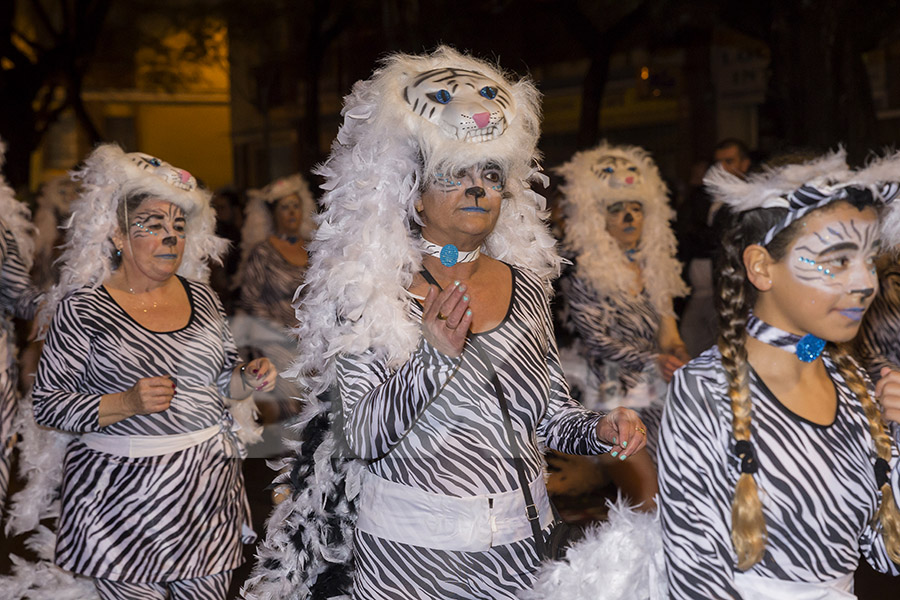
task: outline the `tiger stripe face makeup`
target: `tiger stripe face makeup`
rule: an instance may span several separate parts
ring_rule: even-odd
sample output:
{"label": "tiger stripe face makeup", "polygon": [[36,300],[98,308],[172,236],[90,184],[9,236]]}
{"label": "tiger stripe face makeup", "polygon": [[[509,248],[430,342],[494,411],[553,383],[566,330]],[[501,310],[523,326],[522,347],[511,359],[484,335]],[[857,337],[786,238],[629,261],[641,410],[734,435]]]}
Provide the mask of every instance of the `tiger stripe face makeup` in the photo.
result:
{"label": "tiger stripe face makeup", "polygon": [[792,272],[799,281],[805,284],[836,293],[848,293],[853,290],[871,288],[876,285],[875,260],[880,248],[877,223],[872,220],[855,219],[830,221],[820,228],[799,237],[790,253]]}

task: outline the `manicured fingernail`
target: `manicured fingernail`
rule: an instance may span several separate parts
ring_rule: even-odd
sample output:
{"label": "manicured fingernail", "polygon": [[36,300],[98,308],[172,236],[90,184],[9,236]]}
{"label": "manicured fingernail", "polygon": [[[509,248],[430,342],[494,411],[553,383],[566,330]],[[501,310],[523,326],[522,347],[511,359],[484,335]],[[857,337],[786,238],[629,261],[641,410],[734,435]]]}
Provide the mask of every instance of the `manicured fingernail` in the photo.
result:
{"label": "manicured fingernail", "polygon": [[625,448],[627,447],[627,441],[623,441],[622,443],[622,447]]}
{"label": "manicured fingernail", "polygon": [[456,280],[455,282],[454,280],[454,286],[458,286],[457,287],[460,285],[460,281]]}
{"label": "manicured fingernail", "polygon": [[613,451],[612,453],[611,451],[611,456],[615,458],[616,456],[617,458],[618,453],[617,451]]}
{"label": "manicured fingernail", "polygon": [[470,316],[472,315],[472,311],[471,310],[467,310],[466,312],[466,316]]}
{"label": "manicured fingernail", "polygon": [[612,440],[613,444],[616,444],[617,442],[617,437],[614,436]]}
{"label": "manicured fingernail", "polygon": [[463,299],[463,301],[467,302],[469,301],[469,297],[466,295],[464,295],[462,299]]}
{"label": "manicured fingernail", "polygon": [[622,462],[623,461],[627,458],[627,455],[623,453],[619,458]]}
{"label": "manicured fingernail", "polygon": [[458,286],[459,291],[461,292],[465,292],[467,288],[466,285],[462,284]]}

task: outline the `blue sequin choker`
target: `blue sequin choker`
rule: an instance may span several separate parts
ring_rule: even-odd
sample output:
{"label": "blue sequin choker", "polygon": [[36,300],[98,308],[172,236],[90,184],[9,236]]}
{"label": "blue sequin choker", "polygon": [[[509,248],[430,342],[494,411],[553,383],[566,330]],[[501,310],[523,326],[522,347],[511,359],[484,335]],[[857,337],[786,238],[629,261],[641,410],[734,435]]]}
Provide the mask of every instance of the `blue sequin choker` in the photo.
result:
{"label": "blue sequin choker", "polygon": [[422,248],[425,253],[431,256],[438,258],[443,266],[447,267],[451,267],[459,263],[466,263],[475,261],[480,255],[479,249],[467,252],[460,252],[456,246],[452,244],[440,246],[422,238]]}
{"label": "blue sequin choker", "polygon": [[761,320],[752,313],[749,314],[746,331],[751,337],[770,345],[795,354],[800,361],[808,363],[815,361],[821,354],[826,344],[826,341],[811,334],[801,336],[784,331]]}

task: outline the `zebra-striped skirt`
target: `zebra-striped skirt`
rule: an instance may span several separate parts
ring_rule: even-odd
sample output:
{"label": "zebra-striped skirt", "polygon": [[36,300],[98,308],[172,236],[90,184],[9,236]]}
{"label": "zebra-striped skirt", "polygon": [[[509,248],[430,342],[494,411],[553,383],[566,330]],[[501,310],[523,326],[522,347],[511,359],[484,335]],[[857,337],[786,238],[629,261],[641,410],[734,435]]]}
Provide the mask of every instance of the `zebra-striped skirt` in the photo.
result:
{"label": "zebra-striped skirt", "polygon": [[[541,562],[531,537],[506,545],[496,546],[485,552],[467,552],[434,550],[382,539],[358,530],[355,536],[355,550],[356,568],[353,596],[354,600],[482,600],[515,599],[518,592],[532,586]],[[546,540],[550,527],[544,530]]]}
{"label": "zebra-striped skirt", "polygon": [[55,562],[63,568],[89,577],[137,583],[193,579],[233,569],[242,563],[242,528],[249,533],[249,510],[235,440],[228,434],[220,434],[195,446],[170,454],[138,458],[121,457],[92,450],[78,439],[70,445],[66,457]]}

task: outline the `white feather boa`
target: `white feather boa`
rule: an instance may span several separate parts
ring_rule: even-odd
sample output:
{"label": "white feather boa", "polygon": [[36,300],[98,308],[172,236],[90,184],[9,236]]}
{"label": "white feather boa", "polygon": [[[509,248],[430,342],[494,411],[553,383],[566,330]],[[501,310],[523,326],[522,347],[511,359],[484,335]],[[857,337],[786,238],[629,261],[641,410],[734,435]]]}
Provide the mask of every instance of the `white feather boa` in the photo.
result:
{"label": "white feather boa", "polygon": [[[569,161],[554,170],[566,180],[561,186],[566,223],[565,232],[565,247],[576,256],[576,273],[590,284],[601,296],[626,294],[634,287],[635,275],[628,265],[628,259],[606,228],[607,207],[614,202],[633,200],[642,203],[644,216],[643,229],[636,257],[640,264],[644,286],[658,312],[663,315],[673,315],[672,298],[687,295],[688,289],[681,278],[681,265],[675,257],[678,244],[668,222],[676,216],[668,203],[667,189],[652,158],[644,149],[634,146],[613,146],[604,141],[595,148],[577,153]],[[591,167],[606,156],[624,159],[637,166],[643,181],[627,190],[609,188],[592,172]]]}
{"label": "white feather boa", "polygon": [[647,513],[635,511],[620,498],[611,504],[607,521],[588,530],[585,537],[570,547],[564,560],[547,562],[541,567],[533,589],[519,593],[520,600],[564,599],[569,600],[664,600],[668,597],[662,538],[658,512]]}
{"label": "white feather boa", "polygon": [[[531,270],[544,280],[548,292],[561,262],[546,224],[546,200],[529,189],[529,180],[539,176],[534,166],[540,114],[538,92],[529,80],[512,83],[496,67],[443,46],[431,55],[413,56],[399,54],[388,57],[370,80],[357,82],[345,100],[344,119],[328,160],[316,171],[326,179],[318,230],[310,247],[311,258],[297,308],[299,348],[298,360],[286,375],[295,375],[315,393],[323,392],[333,380],[335,357],[340,354],[365,354],[396,368],[407,360],[418,341],[420,326],[409,319],[407,289],[421,266],[415,207],[423,175],[441,169],[451,173],[493,160],[507,172],[507,192],[497,225],[481,249],[489,256]],[[480,72],[509,89],[517,106],[517,115],[500,138],[478,144],[447,138],[437,126],[413,113],[402,96],[405,83],[419,73],[450,66]]]}

